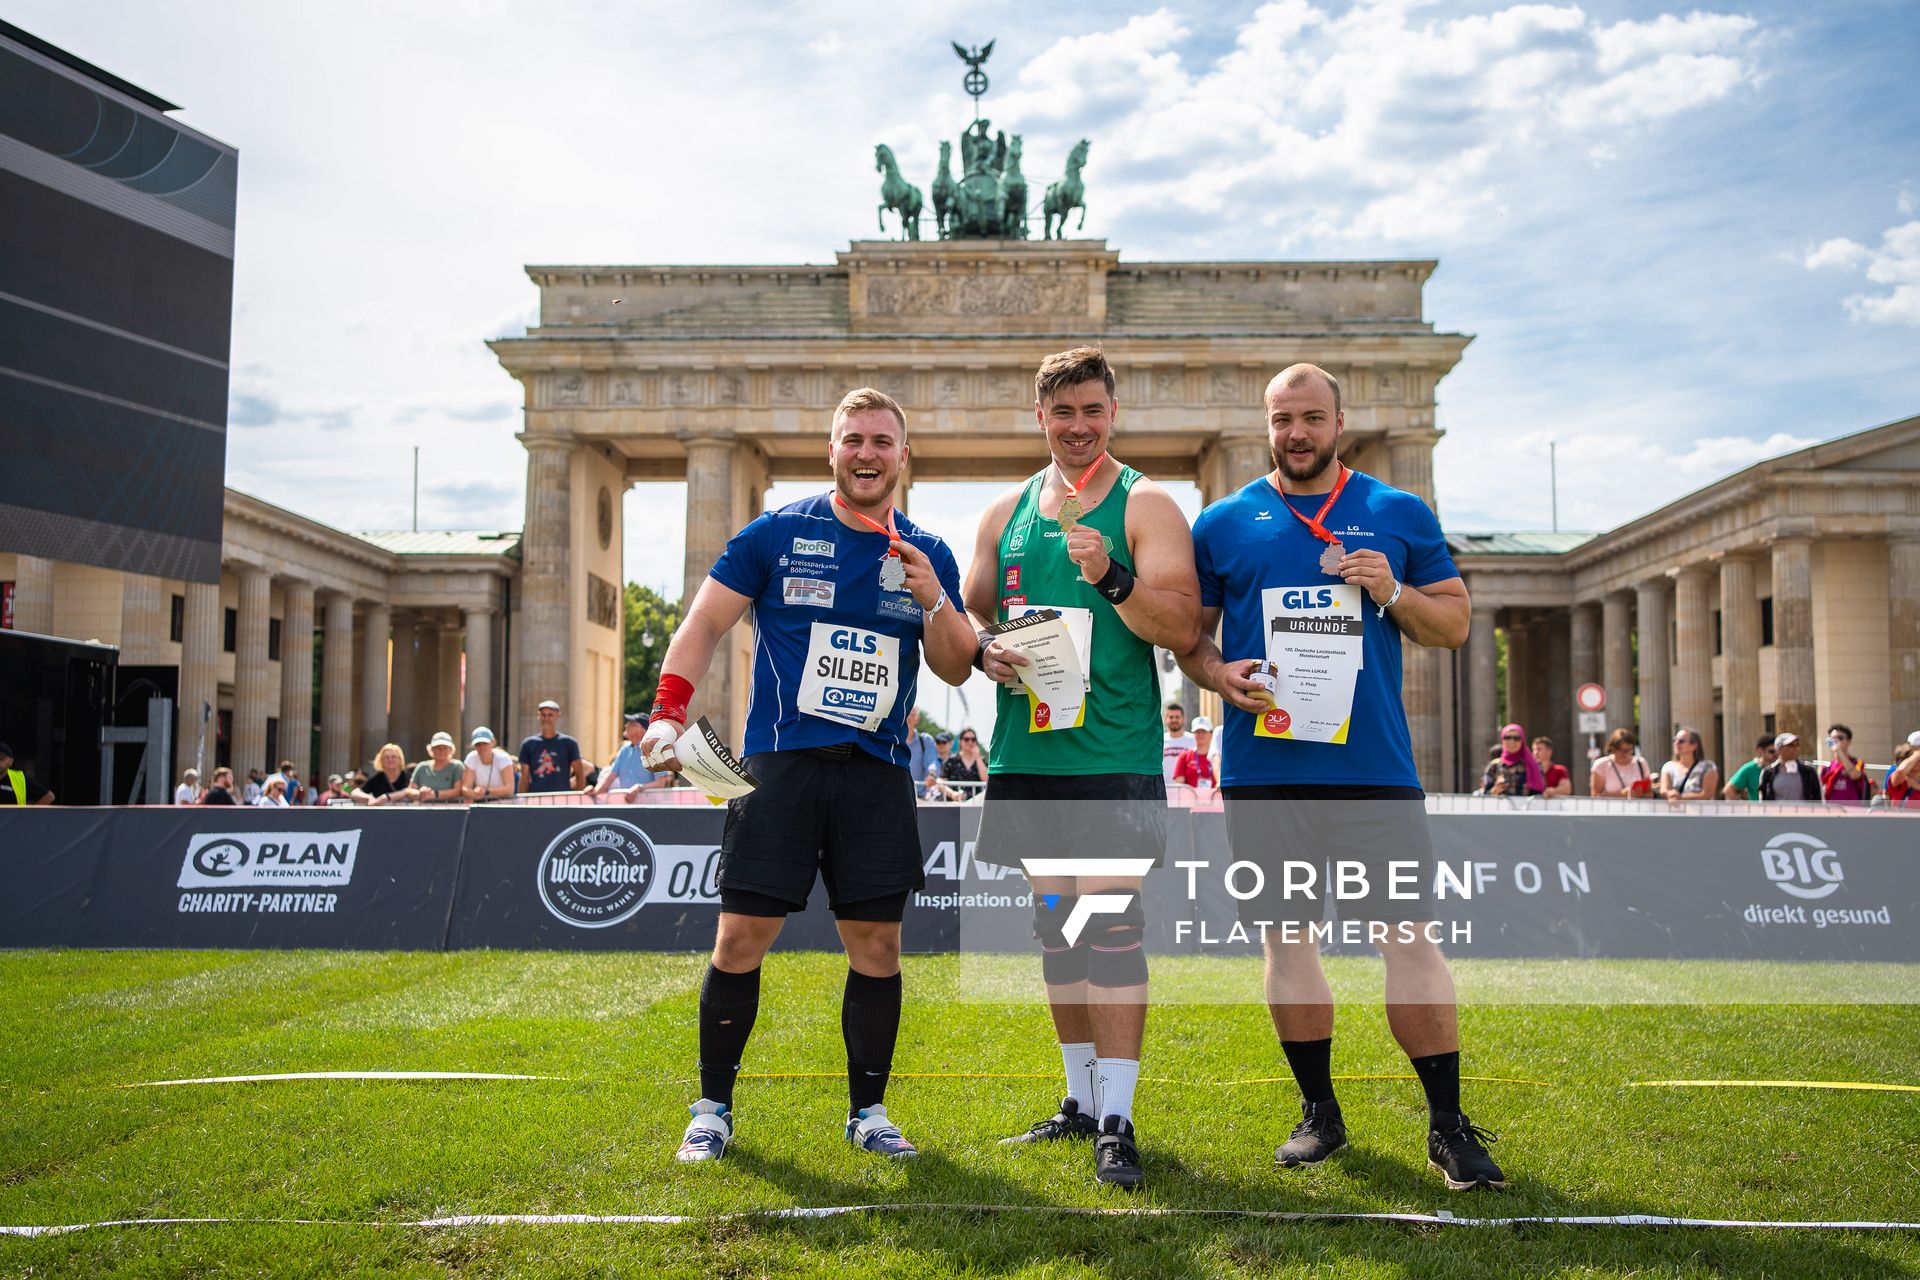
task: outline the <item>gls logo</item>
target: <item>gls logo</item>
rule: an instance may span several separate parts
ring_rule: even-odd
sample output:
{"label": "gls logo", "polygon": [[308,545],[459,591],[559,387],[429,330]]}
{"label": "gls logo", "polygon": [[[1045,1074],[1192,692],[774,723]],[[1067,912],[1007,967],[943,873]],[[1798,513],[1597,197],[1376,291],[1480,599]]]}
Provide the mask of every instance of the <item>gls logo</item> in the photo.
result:
{"label": "gls logo", "polygon": [[1827,897],[1840,887],[1843,875],[1837,852],[1817,838],[1805,834],[1789,832],[1777,835],[1760,851],[1766,876],[1787,894],[1798,898],[1812,900]]}
{"label": "gls logo", "polygon": [[865,633],[849,630],[836,630],[830,634],[830,645],[835,649],[848,652],[870,654],[876,653],[878,649],[878,637],[871,633]]}
{"label": "gls logo", "polygon": [[1330,587],[1318,588],[1295,588],[1283,590],[1281,598],[1283,607],[1289,609],[1331,608],[1335,605],[1334,590]]}

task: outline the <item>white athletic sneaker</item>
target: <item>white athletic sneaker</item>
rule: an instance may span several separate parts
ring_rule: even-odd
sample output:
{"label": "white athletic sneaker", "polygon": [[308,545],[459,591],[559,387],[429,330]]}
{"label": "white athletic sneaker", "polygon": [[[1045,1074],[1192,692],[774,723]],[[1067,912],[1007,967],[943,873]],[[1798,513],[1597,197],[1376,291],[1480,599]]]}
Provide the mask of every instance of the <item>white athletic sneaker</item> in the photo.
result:
{"label": "white athletic sneaker", "polygon": [[914,1158],[919,1154],[916,1147],[902,1135],[897,1126],[888,1118],[884,1104],[860,1109],[857,1116],[847,1121],[845,1135],[849,1143],[864,1150],[894,1160]]}
{"label": "white athletic sneaker", "polygon": [[733,1137],[733,1120],[727,1105],[702,1099],[689,1108],[692,1116],[675,1156],[678,1162],[700,1162],[716,1160],[723,1156]]}

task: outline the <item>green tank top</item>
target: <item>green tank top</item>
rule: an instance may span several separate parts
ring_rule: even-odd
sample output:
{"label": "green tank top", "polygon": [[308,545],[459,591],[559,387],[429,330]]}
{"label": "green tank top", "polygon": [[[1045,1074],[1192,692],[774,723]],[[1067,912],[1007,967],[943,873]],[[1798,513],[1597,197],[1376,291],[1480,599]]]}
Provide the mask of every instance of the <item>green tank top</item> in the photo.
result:
{"label": "green tank top", "polygon": [[[1083,578],[1065,552],[1065,538],[1055,521],[1040,516],[1039,500],[1047,469],[1029,479],[999,540],[996,620],[1004,621],[1022,606],[1075,608],[1091,611],[1091,689],[1081,725],[1066,729],[1033,731],[1028,693],[1023,686],[996,685],[996,720],[989,761],[991,771],[1050,775],[1159,774],[1162,768],[1158,678],[1152,646],[1133,634],[1108,601]],[[1109,556],[1131,572],[1134,568],[1125,533],[1126,502],[1140,473],[1125,465],[1109,494],[1079,522],[1103,534]]]}

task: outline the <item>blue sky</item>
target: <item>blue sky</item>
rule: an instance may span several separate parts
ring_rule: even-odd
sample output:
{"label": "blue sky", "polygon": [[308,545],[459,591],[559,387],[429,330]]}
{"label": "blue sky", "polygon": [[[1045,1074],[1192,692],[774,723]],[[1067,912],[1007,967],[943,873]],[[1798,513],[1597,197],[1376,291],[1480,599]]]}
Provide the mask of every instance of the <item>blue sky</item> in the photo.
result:
{"label": "blue sky", "polygon": [[[1073,139],[1090,137],[1088,229],[1132,258],[1438,257],[1427,318],[1476,339],[1440,389],[1439,497],[1444,522],[1461,530],[1547,526],[1546,442],[1559,441],[1561,527],[1606,528],[1770,453],[1920,412],[1920,128],[1910,107],[1920,8],[1897,0],[1823,4],[1451,4],[913,5],[354,4],[303,6],[15,0],[10,20],[178,103],[182,119],[242,150],[229,483],[344,528],[406,525],[411,445],[423,446],[422,525],[518,528],[525,458],[516,441],[518,390],[481,344],[532,316],[525,262],[821,261],[873,226],[872,144],[888,141],[918,184],[970,114],[948,40],[996,41],[987,107],[996,124],[1024,134],[1030,180],[1050,180]],[[678,588],[680,493],[648,485],[629,495],[629,577]],[[920,486],[913,514],[963,542],[987,493],[976,486]],[[635,538],[642,511],[664,538]]]}

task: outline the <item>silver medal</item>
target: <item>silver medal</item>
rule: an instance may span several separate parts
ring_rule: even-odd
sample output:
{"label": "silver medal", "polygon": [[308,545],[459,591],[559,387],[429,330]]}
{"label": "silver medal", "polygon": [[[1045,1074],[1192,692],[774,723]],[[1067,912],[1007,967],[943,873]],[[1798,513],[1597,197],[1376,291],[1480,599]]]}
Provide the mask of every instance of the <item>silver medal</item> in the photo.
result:
{"label": "silver medal", "polygon": [[892,593],[904,591],[906,583],[906,573],[903,560],[897,556],[889,555],[883,559],[879,579],[881,591]]}
{"label": "silver medal", "polygon": [[1334,541],[1326,546],[1319,560],[1319,566],[1323,573],[1336,577],[1340,576],[1339,564],[1346,551],[1343,545],[1338,541]]}

